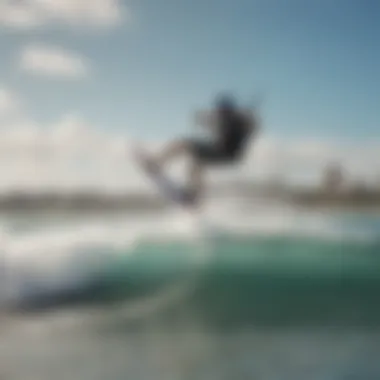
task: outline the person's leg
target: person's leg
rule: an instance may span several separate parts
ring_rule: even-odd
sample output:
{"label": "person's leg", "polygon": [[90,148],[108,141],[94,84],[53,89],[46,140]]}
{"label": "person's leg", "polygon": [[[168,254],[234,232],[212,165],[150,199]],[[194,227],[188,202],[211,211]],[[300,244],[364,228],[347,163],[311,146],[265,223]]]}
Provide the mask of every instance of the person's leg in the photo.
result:
{"label": "person's leg", "polygon": [[167,164],[174,159],[186,155],[190,158],[189,165],[188,181],[184,196],[187,201],[194,204],[199,202],[203,195],[204,191],[204,182],[203,178],[204,174],[204,168],[206,164],[220,163],[225,160],[225,153],[217,148],[214,144],[202,141],[194,140],[177,140],[170,143],[158,154],[154,158],[149,161],[153,171],[154,170]]}
{"label": "person's leg", "polygon": [[188,141],[184,140],[175,140],[167,145],[159,154],[155,156],[155,163],[160,166],[162,166],[171,161],[175,158],[188,154],[190,151],[190,149]]}
{"label": "person's leg", "polygon": [[188,179],[184,197],[191,203],[197,204],[203,193],[203,161],[209,153],[210,149],[209,144],[195,140],[177,140],[170,143],[154,158],[154,165],[158,165],[161,167],[169,163],[174,159],[179,157],[186,156],[189,158],[189,166]]}
{"label": "person's leg", "polygon": [[167,164],[174,159],[180,156],[187,155],[185,154],[191,155],[191,145],[189,141],[183,140],[175,140],[170,142],[159,152],[155,154],[151,155],[146,155],[139,152],[140,158],[144,164],[147,170],[154,172],[160,171]]}

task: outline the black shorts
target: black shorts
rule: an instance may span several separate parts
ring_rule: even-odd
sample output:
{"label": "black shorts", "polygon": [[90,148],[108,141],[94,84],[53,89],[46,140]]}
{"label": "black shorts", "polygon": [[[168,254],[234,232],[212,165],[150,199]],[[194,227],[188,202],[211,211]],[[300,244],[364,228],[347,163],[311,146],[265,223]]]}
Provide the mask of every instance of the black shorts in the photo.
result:
{"label": "black shorts", "polygon": [[190,151],[193,157],[202,163],[209,164],[225,164],[232,163],[237,157],[236,151],[231,151],[218,147],[215,143],[193,139],[195,140],[189,140]]}

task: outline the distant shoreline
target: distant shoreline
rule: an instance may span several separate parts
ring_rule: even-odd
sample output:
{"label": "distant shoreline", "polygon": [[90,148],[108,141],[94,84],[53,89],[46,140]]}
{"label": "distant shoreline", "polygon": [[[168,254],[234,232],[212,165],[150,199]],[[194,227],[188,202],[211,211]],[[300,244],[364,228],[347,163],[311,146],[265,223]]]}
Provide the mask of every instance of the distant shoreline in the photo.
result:
{"label": "distant shoreline", "polygon": [[51,211],[62,212],[111,212],[132,211],[140,212],[163,209],[166,202],[158,197],[138,194],[118,195],[102,195],[86,193],[69,195],[65,194],[56,194],[52,193],[46,194],[32,194],[12,193],[12,194],[0,196],[0,213],[19,212],[47,212]]}
{"label": "distant shoreline", "polygon": [[313,190],[309,191],[295,191],[291,192],[289,198],[290,202],[298,206],[310,209],[318,209],[325,210],[323,209],[347,211],[363,211],[380,212],[380,192],[367,190],[339,192],[325,192]]}
{"label": "distant shoreline", "polygon": [[[101,213],[110,213],[133,212],[137,213],[163,210],[169,206],[169,202],[158,196],[146,194],[136,194],[112,195],[98,194],[87,192],[71,194],[47,193],[33,194],[20,192],[0,195],[0,213],[10,213],[29,212],[34,213],[38,212]],[[380,213],[380,193],[366,193],[326,194],[316,191],[304,191],[290,190],[273,192],[261,191],[242,191],[228,191],[229,195],[236,196],[248,202],[258,198],[279,201],[307,210],[360,211]],[[219,198],[220,194],[214,195]],[[210,198],[214,197],[211,193]]]}

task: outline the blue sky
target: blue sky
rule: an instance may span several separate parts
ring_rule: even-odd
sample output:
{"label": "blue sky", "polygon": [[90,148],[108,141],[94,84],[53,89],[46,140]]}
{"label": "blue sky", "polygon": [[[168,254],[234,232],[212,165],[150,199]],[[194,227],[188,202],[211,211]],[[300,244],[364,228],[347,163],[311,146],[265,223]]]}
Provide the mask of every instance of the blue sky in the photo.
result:
{"label": "blue sky", "polygon": [[[30,117],[42,123],[51,123],[66,113],[79,113],[92,124],[111,130],[139,136],[169,137],[186,133],[191,123],[191,114],[195,108],[208,107],[214,95],[220,90],[231,90],[246,104],[255,93],[264,94],[263,113],[265,130],[268,134],[290,138],[304,136],[353,140],[379,137],[380,51],[378,41],[380,34],[380,3],[375,0],[327,0],[313,1],[291,0],[136,0],[122,2],[129,14],[116,25],[110,21],[107,28],[95,27],[87,29],[73,24],[69,18],[74,13],[68,13],[57,22],[45,20],[43,26],[23,28],[4,20],[0,40],[0,81],[22,99]],[[29,67],[28,71],[19,69],[20,51],[33,44],[54,47],[75,55],[89,66],[89,74],[83,78],[57,78]]]}

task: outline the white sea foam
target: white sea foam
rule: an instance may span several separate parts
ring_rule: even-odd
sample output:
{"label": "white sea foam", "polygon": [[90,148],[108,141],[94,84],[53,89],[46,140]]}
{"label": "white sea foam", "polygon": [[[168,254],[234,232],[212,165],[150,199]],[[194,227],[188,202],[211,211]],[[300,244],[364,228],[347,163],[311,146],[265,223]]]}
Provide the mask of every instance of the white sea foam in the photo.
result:
{"label": "white sea foam", "polygon": [[346,223],[349,218],[348,214],[319,211],[311,211],[295,207],[284,202],[269,202],[264,199],[251,199],[247,200],[236,198],[231,198],[224,201],[218,200],[210,202],[208,209],[208,221],[217,230],[239,235],[260,236],[287,236],[296,238],[311,237],[323,240],[351,240],[368,242],[378,239],[380,231],[380,217],[365,215],[350,217],[351,223]]}
{"label": "white sea foam", "polygon": [[195,242],[199,243],[206,235],[209,241],[224,233],[235,235],[243,234],[247,236],[271,238],[277,236],[304,237],[308,236],[321,239],[355,239],[367,242],[379,236],[380,224],[378,220],[373,221],[377,226],[377,230],[360,229],[354,223],[347,227],[335,216],[318,213],[305,213],[285,205],[271,205],[260,202],[255,204],[246,204],[240,202],[214,200],[208,204],[202,217],[203,225],[198,217],[176,209],[163,213],[147,216],[131,217],[115,220],[103,219],[84,221],[62,225],[45,226],[41,225],[37,229],[26,232],[10,232],[3,228],[1,235],[1,267],[4,274],[1,281],[3,297],[18,297],[23,294],[41,289],[55,291],[83,286],[93,279],[94,272],[99,273],[106,262],[121,256],[125,258],[138,252],[137,245],[142,241],[150,240],[156,243],[179,240],[185,243]]}
{"label": "white sea foam", "polygon": [[[125,254],[133,251],[133,245],[146,238],[155,241],[185,240],[189,241],[197,239],[205,227],[199,225],[199,220],[184,212],[174,210],[170,212],[137,217],[127,217],[123,219],[109,221],[108,219],[76,222],[65,226],[57,225],[52,227],[42,225],[35,229],[26,233],[20,232],[10,232],[3,228],[1,234],[1,249],[4,259],[12,265],[27,265],[31,268],[38,267],[45,269],[60,266],[68,256],[78,255],[78,252],[97,250],[103,250],[110,254]],[[321,238],[330,238],[334,236],[349,238],[352,234],[352,229],[357,229],[355,225],[345,229],[338,217],[319,213],[306,213],[287,206],[276,206],[257,204],[240,204],[239,207],[228,202],[212,202],[207,206],[203,217],[210,231],[248,234],[252,236],[262,235],[317,236]],[[380,219],[377,223],[380,230]]]}
{"label": "white sea foam", "polygon": [[38,288],[65,289],[85,284],[93,275],[94,268],[98,270],[105,263],[120,255],[127,256],[136,252],[136,245],[148,237],[156,242],[162,242],[180,239],[188,241],[195,241],[200,232],[192,220],[183,215],[177,213],[164,216],[154,217],[127,218],[119,221],[92,221],[77,223],[73,223],[69,226],[40,227],[36,230],[25,233],[10,233],[2,228],[1,249],[2,284],[3,292],[6,288],[8,297],[18,297],[20,293],[30,292]]}

